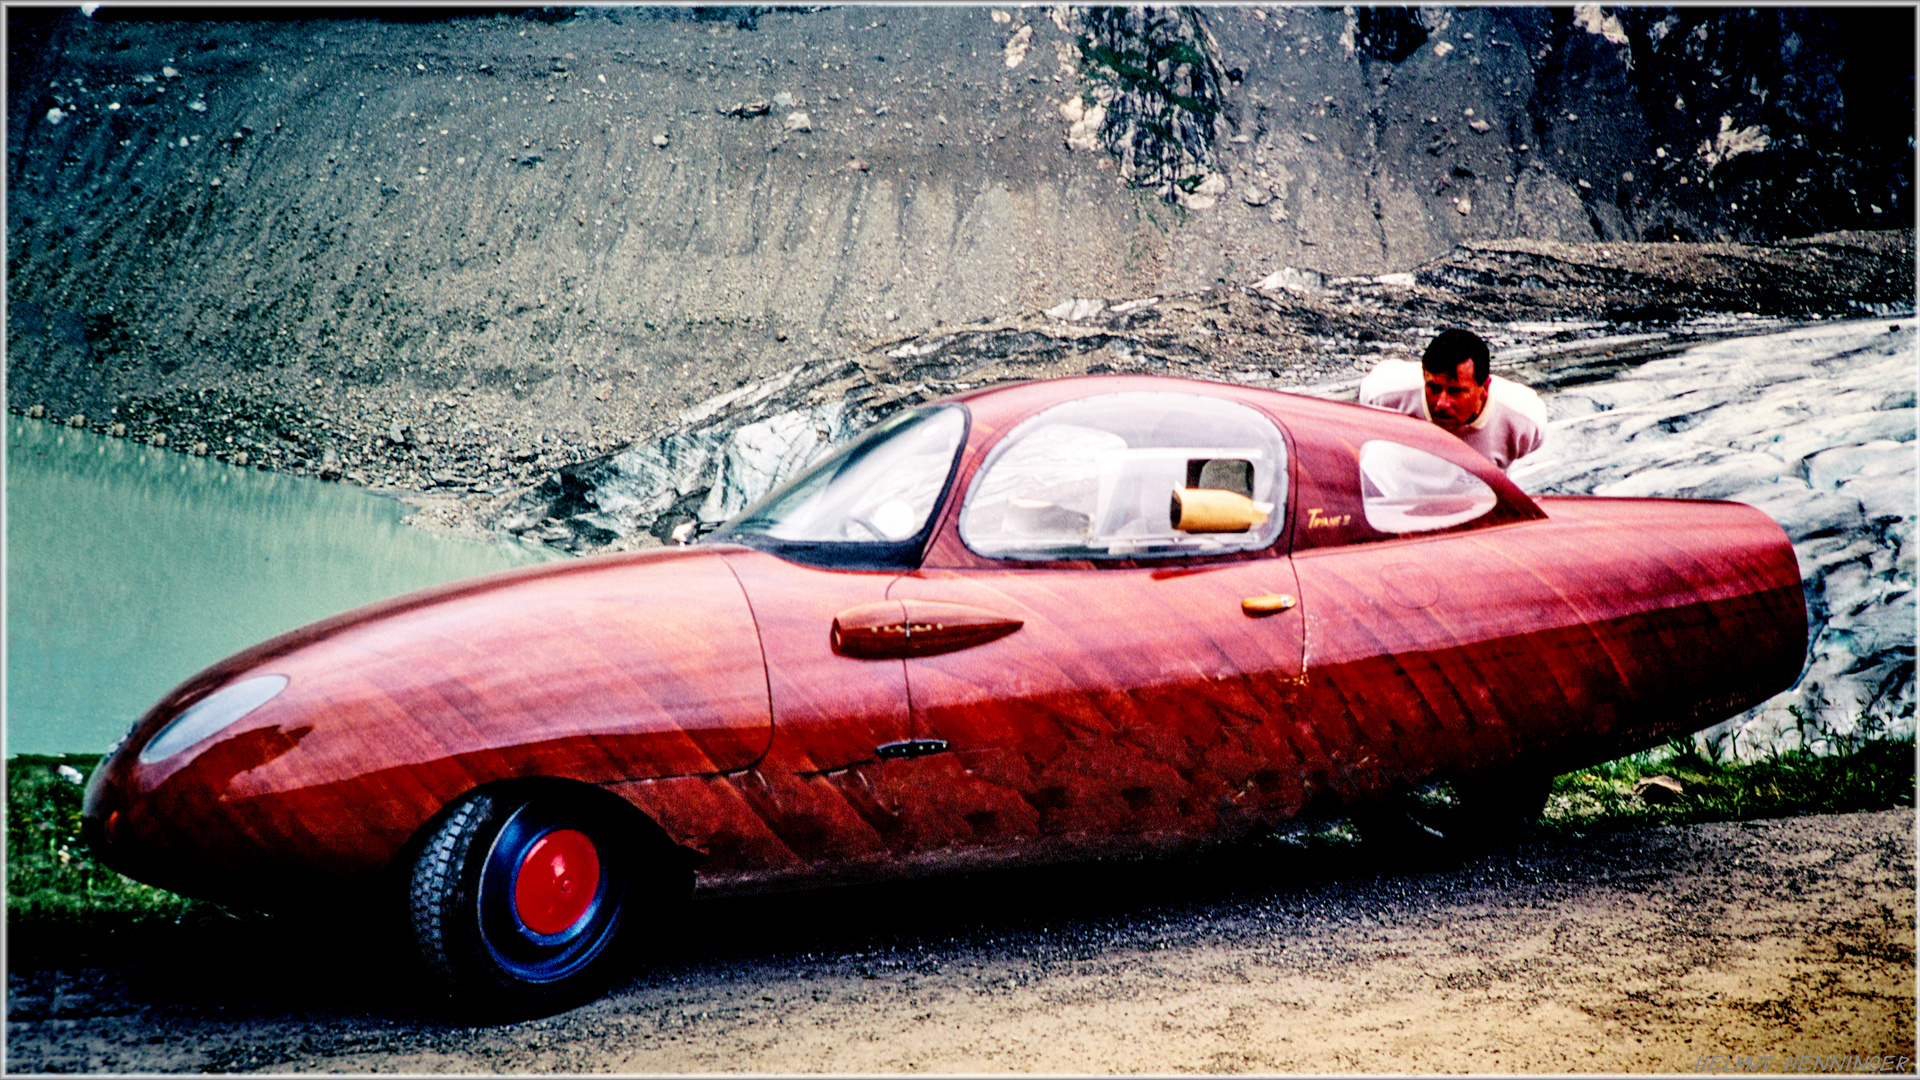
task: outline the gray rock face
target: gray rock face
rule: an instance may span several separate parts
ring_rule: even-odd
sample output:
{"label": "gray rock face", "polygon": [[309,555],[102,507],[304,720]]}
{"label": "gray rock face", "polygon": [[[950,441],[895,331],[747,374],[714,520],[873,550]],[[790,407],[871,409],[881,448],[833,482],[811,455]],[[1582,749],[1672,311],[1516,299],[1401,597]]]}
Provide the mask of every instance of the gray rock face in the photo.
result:
{"label": "gray rock face", "polygon": [[610,455],[563,468],[510,504],[491,523],[493,527],[576,551],[621,550],[674,540],[676,528],[692,523],[715,524],[735,515],[837,443],[851,437],[872,416],[837,400],[802,409],[754,408],[769,395],[794,383],[798,370],[762,385],[752,385],[702,404],[686,413],[686,428]]}
{"label": "gray rock face", "polygon": [[1859,320],[1706,344],[1631,370],[1612,380],[1548,393],[1550,432],[1545,448],[1514,466],[1512,478],[1532,492],[1729,499],[1760,507],[1782,524],[1799,557],[1811,623],[1807,665],[1793,690],[1698,737],[1712,749],[1747,759],[1798,746],[1826,753],[1854,739],[1915,731],[1915,557],[1910,541],[1915,508],[1915,330],[1911,325]]}
{"label": "gray rock face", "polygon": [[[1067,299],[1189,295],[1294,267],[1334,277],[1404,271],[1466,243],[1490,240],[1755,239],[1910,221],[1908,126],[1912,64],[1886,51],[1913,38],[1911,10],[1633,9],[1593,18],[1562,8],[1224,8],[1104,10],[966,8],[590,9],[406,23],[349,18],[278,22],[117,20],[110,4],[89,19],[71,8],[14,12],[8,137],[9,399],[94,418],[215,385],[256,398],[293,396],[335,422],[428,429],[427,398],[456,402],[453,427],[474,423],[479,447],[566,439],[574,460],[674,428],[679,411],[739,383],[909,337],[1042,311]],[[393,475],[476,471],[485,457],[434,441]]]}
{"label": "gray rock face", "polygon": [[1217,122],[1223,105],[1222,74],[1212,55],[1207,32],[1196,9],[1175,7],[1084,8],[1075,18],[1085,34],[1077,46],[1094,107],[1100,110],[1099,145],[1113,156],[1120,176],[1134,186],[1148,188],[1165,200],[1200,209],[1212,208],[1214,191],[1201,192],[1217,168]]}

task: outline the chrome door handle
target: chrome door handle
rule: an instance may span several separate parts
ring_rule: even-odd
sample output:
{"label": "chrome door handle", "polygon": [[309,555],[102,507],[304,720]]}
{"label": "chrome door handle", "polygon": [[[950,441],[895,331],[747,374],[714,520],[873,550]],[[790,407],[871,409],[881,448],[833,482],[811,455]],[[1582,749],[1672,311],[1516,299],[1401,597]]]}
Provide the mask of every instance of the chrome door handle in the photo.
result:
{"label": "chrome door handle", "polygon": [[875,751],[877,757],[882,760],[892,760],[916,757],[945,751],[948,747],[947,741],[938,739],[914,739],[884,744],[877,747]]}

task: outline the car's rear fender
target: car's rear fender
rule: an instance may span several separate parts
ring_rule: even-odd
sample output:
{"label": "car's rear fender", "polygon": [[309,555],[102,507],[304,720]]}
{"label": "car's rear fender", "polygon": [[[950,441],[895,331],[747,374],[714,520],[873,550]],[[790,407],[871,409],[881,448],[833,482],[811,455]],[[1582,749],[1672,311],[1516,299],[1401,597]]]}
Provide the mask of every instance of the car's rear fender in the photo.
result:
{"label": "car's rear fender", "polygon": [[1547,518],[1480,530],[1314,550],[1295,559],[1308,621],[1305,706],[1293,721],[1306,772],[1350,801],[1365,801],[1427,774],[1565,771],[1709,726],[1792,685],[1802,668],[1806,644],[1805,608],[1795,555],[1779,527],[1759,511],[1739,504],[1643,499],[1541,499]]}

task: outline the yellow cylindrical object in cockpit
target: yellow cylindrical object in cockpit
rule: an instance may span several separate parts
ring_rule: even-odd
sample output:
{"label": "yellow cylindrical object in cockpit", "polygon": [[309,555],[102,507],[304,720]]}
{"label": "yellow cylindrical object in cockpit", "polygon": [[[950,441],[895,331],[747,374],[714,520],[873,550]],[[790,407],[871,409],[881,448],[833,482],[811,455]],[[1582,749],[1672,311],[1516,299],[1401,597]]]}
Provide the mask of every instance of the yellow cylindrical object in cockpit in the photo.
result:
{"label": "yellow cylindrical object in cockpit", "polygon": [[1189,533],[1220,533],[1243,532],[1268,520],[1268,513],[1251,499],[1236,492],[1212,489],[1188,488],[1173,490],[1170,508],[1170,522],[1175,529]]}

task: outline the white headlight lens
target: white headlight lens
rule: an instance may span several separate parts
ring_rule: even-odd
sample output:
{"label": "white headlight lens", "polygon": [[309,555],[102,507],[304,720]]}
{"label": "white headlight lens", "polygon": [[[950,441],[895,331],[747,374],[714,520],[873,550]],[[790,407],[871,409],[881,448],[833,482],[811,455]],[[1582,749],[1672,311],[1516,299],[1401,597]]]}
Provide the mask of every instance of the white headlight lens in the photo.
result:
{"label": "white headlight lens", "polygon": [[160,730],[140,751],[137,759],[144,764],[160,761],[192,746],[224,729],[276,696],[289,682],[284,675],[265,675],[246,679],[223,688],[197,702]]}

